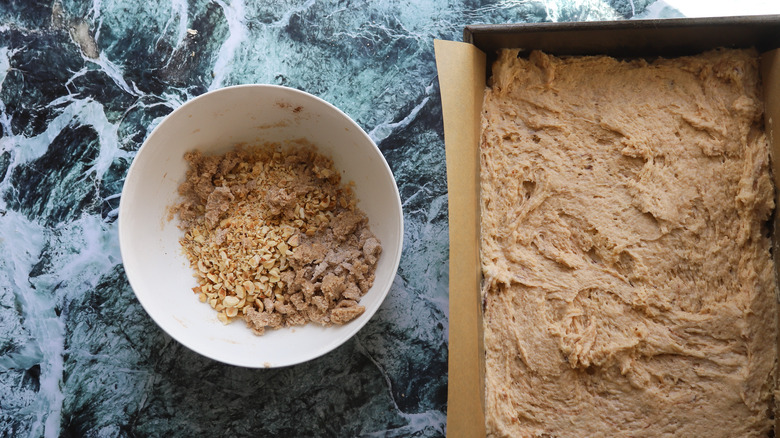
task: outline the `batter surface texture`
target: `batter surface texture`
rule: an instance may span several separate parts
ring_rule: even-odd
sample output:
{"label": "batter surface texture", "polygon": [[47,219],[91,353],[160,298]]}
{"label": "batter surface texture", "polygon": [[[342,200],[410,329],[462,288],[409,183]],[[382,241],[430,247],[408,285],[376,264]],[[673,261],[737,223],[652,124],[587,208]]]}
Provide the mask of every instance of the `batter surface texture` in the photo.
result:
{"label": "batter surface texture", "polygon": [[775,280],[767,222],[774,207],[756,52],[724,50],[676,59],[622,61],[607,57],[558,58],[537,52],[520,59],[516,50],[500,51],[484,101],[481,153],[482,262],[486,361],[486,421],[489,436],[536,437],[637,437],[641,436],[734,437],[766,436],[772,428],[776,332]]}

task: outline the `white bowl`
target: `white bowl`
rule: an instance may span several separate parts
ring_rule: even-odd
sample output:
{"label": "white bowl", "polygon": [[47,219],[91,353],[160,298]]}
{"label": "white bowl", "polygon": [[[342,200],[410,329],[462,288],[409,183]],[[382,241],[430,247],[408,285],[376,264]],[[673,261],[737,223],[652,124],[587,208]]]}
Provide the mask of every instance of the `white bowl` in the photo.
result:
{"label": "white bowl", "polygon": [[[386,297],[396,274],[401,254],[403,234],[403,215],[398,191],[393,175],[382,154],[367,134],[345,114],[330,104],[312,95],[291,88],[269,85],[244,85],[219,89],[192,99],[166,117],[152,132],[139,150],[127,174],[119,208],[119,240],[126,275],[139,301],[154,321],[173,338],[202,355],[229,364],[248,367],[278,367],[296,364],[321,356],[342,344],[366,324]],[[240,320],[226,326],[217,320],[217,312],[197,299],[191,288],[197,285],[179,242],[182,232],[177,226],[177,219],[169,220],[168,208],[178,201],[177,188],[184,179],[187,165],[183,158],[185,152],[195,149],[208,153],[223,153],[238,143],[257,143],[305,138],[317,146],[319,152],[333,159],[335,169],[342,170],[342,182],[353,181],[359,207],[367,214],[372,232],[380,239],[383,249],[377,267],[374,285],[360,301],[366,310],[361,316],[342,326],[323,327],[311,323],[301,327],[267,330],[264,336],[256,336]]]}

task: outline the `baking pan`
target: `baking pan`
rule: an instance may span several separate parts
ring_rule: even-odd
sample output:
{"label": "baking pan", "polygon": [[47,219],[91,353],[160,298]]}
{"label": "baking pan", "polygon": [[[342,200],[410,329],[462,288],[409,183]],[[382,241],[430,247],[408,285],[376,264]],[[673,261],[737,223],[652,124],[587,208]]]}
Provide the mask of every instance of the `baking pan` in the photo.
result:
{"label": "baking pan", "polygon": [[[762,55],[761,64],[765,103],[765,124],[771,147],[772,160],[780,154],[780,136],[774,134],[773,124],[780,119],[780,49],[780,15],[762,16],[565,23],[504,24],[496,25],[483,24],[466,26],[463,35],[464,42],[434,41],[443,107],[449,201],[450,247],[450,271],[449,376],[447,434],[452,437],[477,437],[485,435],[484,414],[484,352],[482,348],[479,249],[479,157],[480,121],[482,97],[496,51],[501,48],[520,48],[523,55],[539,49],[558,56],[577,55],[607,55],[620,58],[647,58],[689,55],[717,48],[756,48]],[[773,172],[776,187],[780,187],[780,170]],[[778,235],[774,233],[774,254],[778,254]]]}

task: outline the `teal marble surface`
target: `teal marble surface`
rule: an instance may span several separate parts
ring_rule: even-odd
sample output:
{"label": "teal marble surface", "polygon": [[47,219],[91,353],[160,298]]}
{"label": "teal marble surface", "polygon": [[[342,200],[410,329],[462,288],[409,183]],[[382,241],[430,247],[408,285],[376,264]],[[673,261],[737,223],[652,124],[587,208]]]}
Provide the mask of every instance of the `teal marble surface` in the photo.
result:
{"label": "teal marble surface", "polygon": [[[433,49],[433,38],[460,40],[464,25],[479,23],[604,20],[682,16],[672,3],[648,0],[450,1],[368,0],[319,1],[181,0],[162,1],[78,0],[1,0],[0,11],[0,437],[279,436],[443,436],[446,432],[448,300],[447,196],[441,107]],[[405,241],[400,270],[388,297],[374,318],[351,341],[320,359],[283,369],[259,370],[227,366],[192,353],[160,330],[144,312],[126,281],[118,246],[116,217],[124,176],[143,140],[162,118],[190,98],[219,87],[247,83],[280,84],[304,90],[331,102],[356,120],[378,144],[397,178],[405,214]]]}

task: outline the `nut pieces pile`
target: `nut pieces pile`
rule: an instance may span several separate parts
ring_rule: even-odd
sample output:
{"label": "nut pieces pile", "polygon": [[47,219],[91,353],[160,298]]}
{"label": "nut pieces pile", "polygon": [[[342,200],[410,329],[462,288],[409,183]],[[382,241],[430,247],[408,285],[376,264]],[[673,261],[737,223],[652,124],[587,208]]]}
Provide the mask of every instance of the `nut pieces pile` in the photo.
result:
{"label": "nut pieces pile", "polygon": [[340,174],[334,170],[332,161],[316,152],[309,142],[299,141],[284,148],[273,143],[252,147],[240,146],[224,155],[212,156],[193,151],[184,156],[190,165],[185,182],[178,188],[183,201],[172,209],[185,233],[180,241],[199,285],[193,288],[199,299],[217,311],[219,320],[226,324],[242,317],[257,335],[263,334],[265,329],[304,324],[313,321],[323,325],[342,324],[362,314],[364,309],[357,301],[371,286],[381,246],[369,229],[367,218],[357,207],[351,188],[340,184]]}

